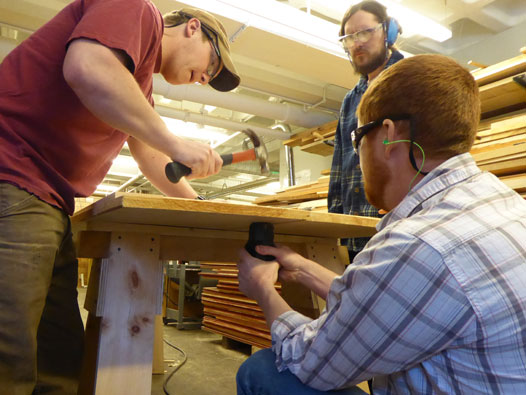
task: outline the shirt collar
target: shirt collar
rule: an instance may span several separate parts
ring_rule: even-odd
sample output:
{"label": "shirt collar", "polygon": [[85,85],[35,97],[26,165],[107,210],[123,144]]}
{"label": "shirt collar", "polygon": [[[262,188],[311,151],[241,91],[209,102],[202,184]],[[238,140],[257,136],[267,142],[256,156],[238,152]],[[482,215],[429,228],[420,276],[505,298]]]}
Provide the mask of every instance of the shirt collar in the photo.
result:
{"label": "shirt collar", "polygon": [[382,219],[377,225],[377,230],[380,231],[392,223],[401,219],[406,218],[421,210],[425,207],[425,202],[433,196],[481,172],[477,166],[472,156],[468,152],[452,157],[435,168],[416,185],[413,188],[397,206],[382,218]]}

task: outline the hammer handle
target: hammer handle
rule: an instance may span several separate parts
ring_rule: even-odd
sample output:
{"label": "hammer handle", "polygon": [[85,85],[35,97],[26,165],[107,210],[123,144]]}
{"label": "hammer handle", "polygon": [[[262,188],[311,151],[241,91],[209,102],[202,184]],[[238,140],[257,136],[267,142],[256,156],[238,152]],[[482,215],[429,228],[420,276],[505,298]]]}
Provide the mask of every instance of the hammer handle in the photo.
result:
{"label": "hammer handle", "polygon": [[256,155],[255,150],[254,148],[248,150],[229,154],[221,155],[221,157],[223,160],[223,166],[231,164],[237,163],[254,160],[256,159]]}
{"label": "hammer handle", "polygon": [[191,172],[191,168],[188,167],[181,163],[173,161],[169,163],[165,166],[165,173],[168,179],[173,183],[178,183],[182,177],[189,175]]}
{"label": "hammer handle", "polygon": [[[190,174],[192,169],[188,167],[181,163],[173,161],[173,162],[167,164],[165,168],[165,173],[167,177],[171,182],[175,183],[179,182],[181,178]],[[234,153],[221,155],[221,159],[223,160],[223,166],[231,164],[236,163],[248,161],[256,159],[255,149],[250,149],[245,151]]]}

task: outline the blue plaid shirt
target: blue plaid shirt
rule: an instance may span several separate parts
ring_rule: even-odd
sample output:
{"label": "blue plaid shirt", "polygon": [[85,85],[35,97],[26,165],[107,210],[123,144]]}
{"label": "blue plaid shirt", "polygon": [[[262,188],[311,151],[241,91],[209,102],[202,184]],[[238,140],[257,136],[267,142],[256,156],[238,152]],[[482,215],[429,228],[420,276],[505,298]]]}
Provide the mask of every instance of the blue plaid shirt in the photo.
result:
{"label": "blue plaid shirt", "polygon": [[430,172],[377,226],[379,231],[342,275],[332,281],[326,308],[318,319],[314,320],[292,311],[283,314],[272,324],[271,333],[279,371],[287,368],[309,386],[324,390],[350,386],[373,377],[374,394],[526,394],[526,201],[491,174],[479,170],[470,154],[463,154],[450,159]]}
{"label": "blue plaid shirt", "polygon": [[[359,82],[345,97],[341,107],[339,120],[336,131],[333,159],[331,168],[328,199],[328,212],[335,213],[375,217],[379,217],[378,210],[369,204],[365,196],[361,170],[359,166],[359,158],[354,152],[349,133],[357,127],[356,110],[362,97],[368,86],[368,81],[366,77],[362,76]],[[341,243],[353,251],[360,252],[370,238],[357,238],[355,239],[342,239]],[[387,68],[403,58],[403,55],[394,50],[385,67]]]}

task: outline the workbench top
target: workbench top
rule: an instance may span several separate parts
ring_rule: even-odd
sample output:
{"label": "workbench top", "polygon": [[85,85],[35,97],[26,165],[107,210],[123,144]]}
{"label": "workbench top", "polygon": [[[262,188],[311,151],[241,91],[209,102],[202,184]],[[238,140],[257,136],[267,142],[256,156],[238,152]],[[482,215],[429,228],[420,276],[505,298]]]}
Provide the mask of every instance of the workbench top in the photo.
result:
{"label": "workbench top", "polygon": [[140,225],[149,225],[197,229],[247,232],[251,222],[269,222],[274,224],[275,234],[329,238],[363,237],[373,235],[376,231],[375,227],[380,219],[376,218],[306,211],[295,209],[234,204],[230,203],[176,198],[172,198],[156,195],[125,193],[116,193],[106,197],[77,212],[72,218],[72,223],[89,225],[99,223],[114,223]]}

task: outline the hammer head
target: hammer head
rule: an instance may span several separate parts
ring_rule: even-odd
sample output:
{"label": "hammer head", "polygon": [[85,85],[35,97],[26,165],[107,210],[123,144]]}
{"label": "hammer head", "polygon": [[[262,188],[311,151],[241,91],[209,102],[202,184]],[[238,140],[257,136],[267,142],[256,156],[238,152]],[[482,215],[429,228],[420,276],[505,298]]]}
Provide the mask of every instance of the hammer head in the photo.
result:
{"label": "hammer head", "polygon": [[248,136],[252,142],[254,146],[254,150],[261,169],[261,174],[265,175],[271,174],[270,173],[268,162],[268,153],[264,143],[256,134],[253,130],[249,129],[245,129],[241,131]]}

